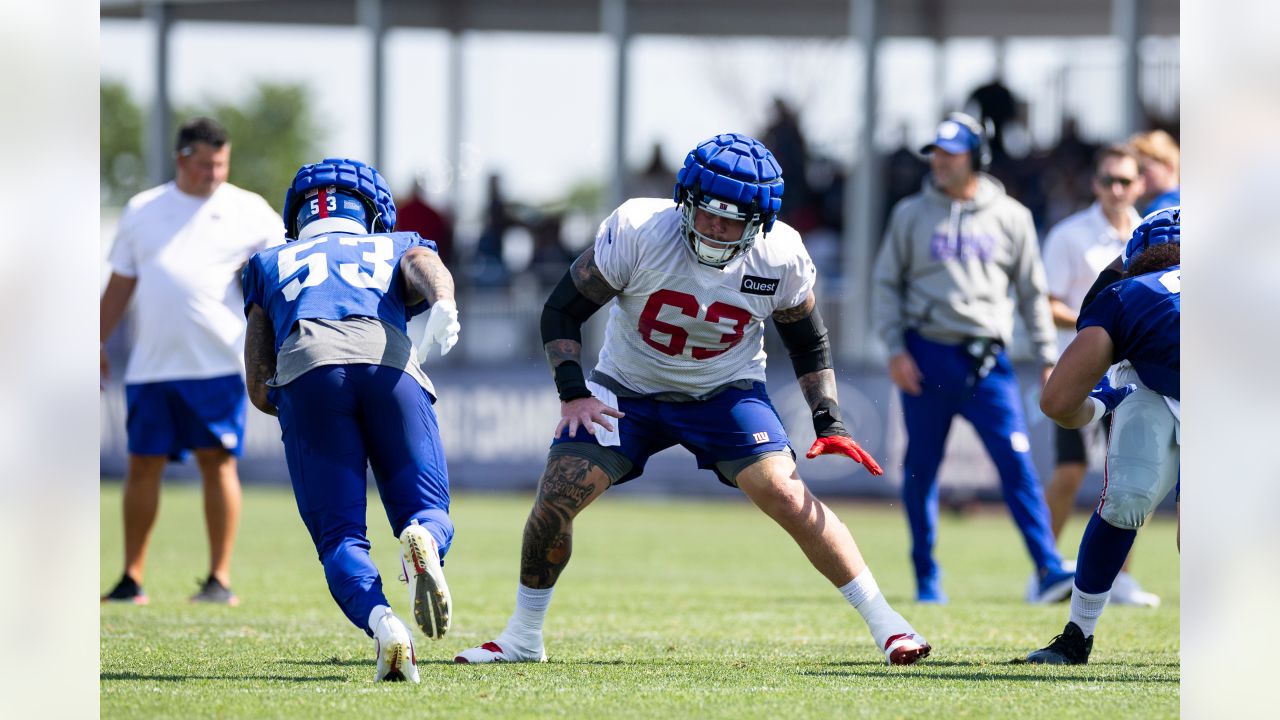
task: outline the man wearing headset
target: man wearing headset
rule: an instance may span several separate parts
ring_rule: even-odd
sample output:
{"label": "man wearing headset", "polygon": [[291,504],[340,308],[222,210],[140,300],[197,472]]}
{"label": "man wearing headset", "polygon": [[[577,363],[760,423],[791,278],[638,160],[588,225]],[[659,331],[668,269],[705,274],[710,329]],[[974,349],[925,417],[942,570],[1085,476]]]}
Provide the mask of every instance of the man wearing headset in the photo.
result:
{"label": "man wearing headset", "polygon": [[1024,321],[1034,353],[1043,365],[1042,383],[1056,361],[1056,341],[1035,230],[1029,209],[1009,197],[996,179],[982,172],[990,158],[983,127],[966,114],[952,113],[938,127],[935,140],[921,150],[928,155],[931,171],[921,191],[895,205],[875,266],[873,285],[873,321],[889,352],[889,373],[901,393],[908,443],[903,463],[903,497],[911,532],[918,602],[945,603],[940,570],[933,556],[938,508],[937,474],[952,420],[958,414],[972,423],[997,468],[1003,495],[1032,559],[1039,579],[1035,601],[1050,602],[1064,599],[1070,591],[1073,574],[1065,570],[1054,542],[1048,511],[1032,459],[1019,385],[1005,350],[1012,336],[1015,309]]}

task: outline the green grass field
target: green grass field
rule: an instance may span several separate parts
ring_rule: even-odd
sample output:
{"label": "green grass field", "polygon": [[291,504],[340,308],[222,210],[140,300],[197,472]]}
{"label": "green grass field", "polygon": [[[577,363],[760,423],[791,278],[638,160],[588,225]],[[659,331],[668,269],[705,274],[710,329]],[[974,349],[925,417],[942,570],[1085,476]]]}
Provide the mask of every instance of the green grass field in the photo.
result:
{"label": "green grass field", "polygon": [[[463,495],[454,499],[453,516],[458,530],[446,569],[455,604],[453,627],[446,640],[417,642],[422,684],[374,684],[373,642],[347,623],[328,594],[320,567],[287,489],[248,489],[232,583],[243,602],[237,609],[188,604],[208,562],[198,488],[172,484],[164,493],[145,584],[151,606],[103,606],[101,613],[101,708],[103,718],[422,717],[762,717],[1176,718],[1179,710],[1179,579],[1172,518],[1156,518],[1139,537],[1134,575],[1165,600],[1160,610],[1108,607],[1088,666],[1052,669],[1009,662],[1048,641],[1066,622],[1066,606],[1031,607],[1020,600],[1030,567],[1011,521],[1001,508],[943,520],[939,552],[952,604],[939,608],[912,603],[904,518],[896,506],[833,505],[852,530],[888,598],[935,647],[932,656],[913,667],[887,668],[856,612],[813,570],[787,536],[746,502],[640,500],[604,496],[576,522],[574,559],[558,586],[545,631],[549,662],[541,665],[459,666],[451,662],[456,651],[491,639],[505,624],[514,601],[519,539],[530,499],[516,496]],[[369,514],[374,551],[392,605],[412,623],[399,573],[398,548],[375,496]],[[121,568],[120,487],[102,486],[102,589],[113,584]],[[1069,526],[1063,555],[1074,556],[1083,519]]]}

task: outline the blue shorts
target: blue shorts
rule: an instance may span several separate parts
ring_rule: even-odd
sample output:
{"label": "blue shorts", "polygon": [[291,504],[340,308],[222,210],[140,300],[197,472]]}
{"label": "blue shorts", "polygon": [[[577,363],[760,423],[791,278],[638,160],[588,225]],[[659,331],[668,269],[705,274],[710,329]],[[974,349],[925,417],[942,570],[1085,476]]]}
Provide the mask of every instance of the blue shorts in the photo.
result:
{"label": "blue shorts", "polygon": [[126,385],[128,453],[138,455],[163,455],[180,462],[190,449],[221,448],[238,457],[242,454],[246,418],[247,398],[244,381],[239,374],[209,379],[164,381]]}
{"label": "blue shorts", "polygon": [[[729,388],[708,400],[696,402],[666,402],[645,398],[617,398],[618,409],[625,413],[625,418],[611,419],[620,434],[620,445],[607,447],[625,456],[632,468],[613,483],[620,484],[640,476],[649,457],[677,444],[694,453],[699,469],[712,469],[723,484],[737,486],[717,468],[717,463],[733,461],[772,452],[789,452],[794,458],[785,429],[765,390],[764,383],[756,382],[750,390]],[[553,440],[552,447],[569,442],[598,444],[596,437],[580,428],[573,438],[563,434]]]}

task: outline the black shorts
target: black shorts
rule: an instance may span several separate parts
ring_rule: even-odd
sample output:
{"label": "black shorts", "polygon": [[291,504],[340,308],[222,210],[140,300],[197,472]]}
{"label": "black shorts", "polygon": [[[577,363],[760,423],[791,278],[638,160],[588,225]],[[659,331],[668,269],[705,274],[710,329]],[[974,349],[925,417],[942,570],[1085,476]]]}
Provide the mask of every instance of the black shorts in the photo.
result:
{"label": "black shorts", "polygon": [[1056,449],[1056,465],[1076,463],[1088,464],[1088,459],[1085,442],[1087,433],[1091,435],[1098,432],[1109,433],[1111,424],[1111,415],[1107,414],[1098,425],[1092,425],[1077,429],[1068,429],[1056,425],[1055,443]]}

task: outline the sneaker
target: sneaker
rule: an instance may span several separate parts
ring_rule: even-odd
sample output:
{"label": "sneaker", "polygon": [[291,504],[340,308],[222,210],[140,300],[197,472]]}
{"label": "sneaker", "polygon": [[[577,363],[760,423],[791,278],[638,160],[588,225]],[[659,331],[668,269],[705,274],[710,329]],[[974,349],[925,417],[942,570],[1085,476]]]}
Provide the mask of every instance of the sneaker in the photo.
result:
{"label": "sneaker", "polygon": [[234,607],[239,604],[239,600],[229,587],[225,586],[211,574],[203,582],[198,579],[196,581],[202,588],[190,598],[191,602],[201,603],[222,604]]}
{"label": "sneaker", "polygon": [[909,665],[929,655],[931,647],[924,638],[914,633],[903,633],[892,636],[886,641],[884,649],[887,663],[891,665]]}
{"label": "sneaker", "polygon": [[149,598],[145,593],[142,587],[129,574],[124,574],[118,582],[108,594],[101,596],[101,603],[115,602],[124,603],[130,603],[140,606],[149,604]]}
{"label": "sneaker", "polygon": [[1040,578],[1035,598],[1032,603],[1041,604],[1049,604],[1064,601],[1070,597],[1075,575],[1074,571],[1063,569],[1046,572],[1044,576]]}
{"label": "sneaker", "polygon": [[433,639],[441,639],[450,627],[451,597],[443,572],[436,543],[427,530],[415,521],[401,533],[403,578],[409,584],[410,602],[417,624],[426,636]]}
{"label": "sneaker", "polygon": [[[1035,604],[1040,593],[1040,578],[1038,572],[1034,572],[1029,576],[1024,593],[1024,600],[1028,603]],[[1062,563],[1062,569],[1066,571],[1074,572],[1076,567],[1076,560],[1072,559],[1068,560],[1064,559]]]}
{"label": "sneaker", "polygon": [[1037,664],[1076,665],[1087,664],[1093,643],[1093,637],[1085,637],[1080,627],[1072,622],[1068,622],[1062,633],[1056,636],[1047,647],[1032,652],[1026,658],[1026,663]]}
{"label": "sneaker", "polygon": [[546,655],[542,642],[538,640],[536,650],[530,651],[523,651],[503,633],[497,639],[463,651],[454,658],[454,662],[460,664],[512,662],[546,662]]}
{"label": "sneaker", "polygon": [[418,683],[420,679],[416,661],[416,655],[411,633],[405,624],[388,608],[383,616],[376,624],[374,634],[377,663],[375,681],[406,682]]}
{"label": "sneaker", "polygon": [[950,600],[942,590],[940,576],[936,574],[924,577],[918,576],[916,580],[917,587],[916,598],[916,602],[928,604],[947,604]]}
{"label": "sneaker", "polygon": [[1113,584],[1109,598],[1109,602],[1113,604],[1157,608],[1161,605],[1161,600],[1159,596],[1149,592],[1144,591],[1136,579],[1131,574],[1122,571],[1117,577]]}

